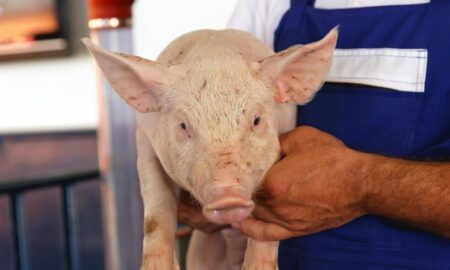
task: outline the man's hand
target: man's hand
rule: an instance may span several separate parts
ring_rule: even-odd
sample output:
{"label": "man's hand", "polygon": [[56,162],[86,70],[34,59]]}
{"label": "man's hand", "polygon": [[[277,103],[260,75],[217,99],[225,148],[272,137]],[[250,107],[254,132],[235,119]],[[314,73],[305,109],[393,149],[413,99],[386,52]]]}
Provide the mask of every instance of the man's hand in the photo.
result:
{"label": "man's hand", "polygon": [[268,173],[261,192],[255,199],[257,203],[254,213],[255,219],[250,218],[239,224],[232,224],[236,228],[240,228],[243,233],[258,240],[280,240],[296,236],[302,236],[342,225],[366,213],[377,215],[395,220],[445,236],[450,238],[450,162],[423,162],[403,160],[359,152],[351,150],[334,137],[310,127],[300,127],[280,137],[281,148],[286,157],[274,165]]}
{"label": "man's hand", "polygon": [[[187,192],[181,189],[178,210],[178,221],[193,228],[201,231],[205,233],[210,234],[220,230],[224,228],[229,227],[228,225],[221,225],[212,223],[207,220],[204,216],[201,209],[200,204]],[[186,230],[186,228],[177,231],[177,237],[182,237],[190,234],[190,230]]]}
{"label": "man's hand", "polygon": [[233,224],[233,227],[238,228],[249,237],[259,240],[267,241],[280,240],[296,236],[306,235],[342,225],[364,214],[365,180],[364,171],[358,153],[348,148],[340,141],[330,135],[310,127],[300,127],[280,137],[281,148],[284,158],[275,164],[268,173],[263,187],[256,195],[256,207],[253,213],[255,219],[250,218],[238,224]]}

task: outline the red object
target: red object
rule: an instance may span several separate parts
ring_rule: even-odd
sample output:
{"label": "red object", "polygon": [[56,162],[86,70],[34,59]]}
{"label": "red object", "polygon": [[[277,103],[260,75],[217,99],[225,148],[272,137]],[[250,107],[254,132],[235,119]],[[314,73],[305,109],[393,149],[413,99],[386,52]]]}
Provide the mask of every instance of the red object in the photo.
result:
{"label": "red object", "polygon": [[117,18],[122,19],[131,18],[132,14],[131,9],[132,11],[132,5],[135,0],[88,0],[88,13],[89,19],[110,18]]}

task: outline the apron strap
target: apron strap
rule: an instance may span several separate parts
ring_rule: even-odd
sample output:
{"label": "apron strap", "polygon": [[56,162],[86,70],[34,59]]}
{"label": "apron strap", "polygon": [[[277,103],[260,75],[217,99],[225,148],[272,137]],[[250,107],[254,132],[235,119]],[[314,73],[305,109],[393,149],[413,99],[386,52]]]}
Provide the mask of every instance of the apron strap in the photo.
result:
{"label": "apron strap", "polygon": [[290,3],[291,8],[294,7],[302,5],[304,6],[307,5],[314,5],[315,1],[316,0],[291,0]]}

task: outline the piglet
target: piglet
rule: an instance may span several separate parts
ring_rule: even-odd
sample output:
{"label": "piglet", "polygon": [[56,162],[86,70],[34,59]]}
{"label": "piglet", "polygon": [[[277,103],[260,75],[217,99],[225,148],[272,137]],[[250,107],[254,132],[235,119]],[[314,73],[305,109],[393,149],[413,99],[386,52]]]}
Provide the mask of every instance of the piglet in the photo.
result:
{"label": "piglet", "polygon": [[[145,219],[141,270],[166,270],[179,269],[175,248],[178,196],[181,188],[187,191],[202,205],[204,216],[213,223],[226,224],[239,222],[250,216],[255,205],[251,197],[259,188],[267,171],[281,157],[278,135],[294,128],[296,121],[296,106],[309,102],[321,86],[330,67],[338,33],[334,28],[322,40],[302,46],[294,46],[278,53],[274,52],[250,34],[235,30],[200,30],[183,35],[172,42],[160,55],[157,61],[151,61],[135,56],[109,52],[95,45],[87,39],[83,40],[102,71],[117,93],[137,111],[137,137],[138,167]],[[237,231],[230,228],[210,235],[194,230],[188,253],[188,269],[277,269],[277,242],[258,242],[244,237]]]}

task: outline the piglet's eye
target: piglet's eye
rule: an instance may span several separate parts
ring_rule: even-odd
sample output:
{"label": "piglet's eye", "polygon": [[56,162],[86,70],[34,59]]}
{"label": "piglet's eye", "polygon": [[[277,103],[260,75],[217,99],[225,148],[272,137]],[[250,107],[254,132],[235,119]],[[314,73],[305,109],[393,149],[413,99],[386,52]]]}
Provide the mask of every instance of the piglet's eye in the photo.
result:
{"label": "piglet's eye", "polygon": [[258,117],[255,117],[253,124],[254,126],[258,126],[259,125],[261,121],[261,117],[260,116],[256,116]]}
{"label": "piglet's eye", "polygon": [[186,130],[187,129],[187,125],[183,122],[181,123],[180,124],[181,129]]}

